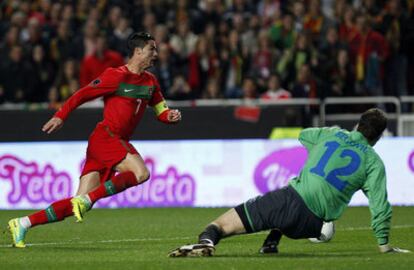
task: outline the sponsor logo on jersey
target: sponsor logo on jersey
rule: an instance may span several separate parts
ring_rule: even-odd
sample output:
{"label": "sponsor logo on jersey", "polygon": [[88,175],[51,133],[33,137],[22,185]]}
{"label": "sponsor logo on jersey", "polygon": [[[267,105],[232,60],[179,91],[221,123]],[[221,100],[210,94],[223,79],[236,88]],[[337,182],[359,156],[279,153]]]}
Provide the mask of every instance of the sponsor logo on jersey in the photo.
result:
{"label": "sponsor logo on jersey", "polygon": [[120,96],[127,97],[137,99],[143,99],[150,100],[154,91],[154,86],[150,85],[138,85],[121,82],[116,92],[118,96]]}
{"label": "sponsor logo on jersey", "polygon": [[101,82],[102,81],[98,78],[99,79],[96,79],[89,84],[93,87],[97,87]]}

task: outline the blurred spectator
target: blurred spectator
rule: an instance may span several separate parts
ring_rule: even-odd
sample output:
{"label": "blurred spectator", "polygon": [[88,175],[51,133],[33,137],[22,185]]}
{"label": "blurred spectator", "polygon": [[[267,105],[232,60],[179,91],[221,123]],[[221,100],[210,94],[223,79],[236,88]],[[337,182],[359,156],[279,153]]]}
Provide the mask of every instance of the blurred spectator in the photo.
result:
{"label": "blurred spectator", "polygon": [[378,32],[371,29],[368,16],[363,14],[359,14],[356,19],[356,33],[350,40],[349,45],[351,62],[354,64],[357,84],[357,88],[356,90],[358,94],[367,95],[382,95],[383,63],[389,55],[388,44],[383,36]]}
{"label": "blurred spectator", "polygon": [[294,47],[290,49],[286,49],[279,62],[277,68],[278,73],[281,74],[282,81],[286,84],[294,82],[295,78],[297,78],[297,74],[304,64],[315,66],[318,64],[317,59],[318,55],[316,49],[312,45],[307,34],[303,33],[297,35]]}
{"label": "blurred spectator", "polygon": [[304,23],[305,12],[306,10],[303,0],[298,0],[293,3],[292,13],[293,13],[294,29],[296,32],[300,32],[303,31]]}
{"label": "blurred spectator", "polygon": [[268,100],[274,100],[287,99],[291,98],[291,93],[282,87],[281,84],[279,76],[276,74],[272,74],[269,79],[268,82],[267,91],[263,93],[260,97],[261,99]]}
{"label": "blurred spectator", "polygon": [[39,21],[40,20],[35,17],[31,17],[28,22],[27,28],[22,29],[21,34],[21,38],[24,49],[24,52],[26,52],[28,56],[32,54],[32,51],[34,47],[38,45],[42,46],[45,50],[48,50],[48,46],[49,40],[44,39],[42,35],[42,30],[41,25]]}
{"label": "blurred spectator", "polygon": [[173,100],[188,100],[192,99],[192,95],[190,86],[188,84],[183,75],[179,74],[180,75],[175,76],[173,81],[173,85],[169,88],[167,94],[167,98]]}
{"label": "blurred spectator", "polygon": [[191,14],[190,16],[191,11],[189,7],[189,2],[186,0],[177,0],[179,1],[175,1],[175,3],[174,8],[169,11],[167,17],[170,24],[170,28],[171,28],[175,25],[179,25],[184,23],[186,24],[190,24],[191,22]]}
{"label": "blurred spectator", "polygon": [[[249,20],[245,18],[242,13],[234,13],[234,14],[228,22],[231,24],[232,28],[233,29],[237,31],[240,36],[245,30],[245,22],[246,22]],[[248,18],[250,19],[250,15]]]}
{"label": "blurred spectator", "polygon": [[72,59],[67,59],[63,64],[58,72],[58,74],[48,94],[49,105],[51,108],[58,109],[63,102],[75,92],[79,88],[78,77],[78,68],[76,62]]}
{"label": "blurred spectator", "polygon": [[385,63],[385,76],[384,95],[403,96],[408,94],[407,85],[407,54],[410,49],[409,45],[409,35],[414,35],[406,28],[409,24],[407,15],[403,11],[401,5],[401,1],[397,0],[389,0],[386,11],[380,29],[384,35],[389,45],[389,56]]}
{"label": "blurred spectator", "polygon": [[228,23],[226,21],[222,20],[220,20],[219,24],[217,27],[217,32],[219,36],[219,42],[221,46],[223,46],[228,43],[228,36],[230,31],[230,27]]}
{"label": "blurred spectator", "polygon": [[102,16],[101,12],[99,8],[95,6],[96,7],[90,7],[89,12],[87,18],[87,20],[91,20],[99,22],[101,22],[102,18]]}
{"label": "blurred spectator", "polygon": [[189,27],[187,22],[181,22],[181,23],[177,25],[178,29],[176,34],[172,35],[170,42],[170,44],[174,52],[179,58],[182,62],[186,62],[185,61],[188,57],[194,50],[197,39],[197,36],[190,31]]}
{"label": "blurred spectator", "polygon": [[[167,14],[171,7],[167,5],[166,1],[162,0],[136,0],[134,1],[116,1],[120,4],[124,5],[124,9],[132,9],[131,19],[132,21],[132,25],[135,30],[143,29],[143,19],[146,14],[150,13],[154,15],[157,20],[157,24],[161,23],[166,25],[167,19]],[[134,2],[133,6],[125,6],[129,2]]]}
{"label": "blurred spectator", "polygon": [[87,21],[89,12],[88,6],[89,6],[88,0],[77,0],[76,3],[76,5],[74,6],[76,10],[75,11],[75,16],[78,22],[82,24]]}
{"label": "blurred spectator", "polygon": [[169,42],[169,34],[168,29],[165,25],[161,24],[158,24],[155,29],[154,37],[157,44],[161,44],[164,43],[168,44]]}
{"label": "blurred spectator", "polygon": [[128,37],[133,33],[133,29],[130,26],[129,20],[125,17],[121,17],[118,22],[118,23],[115,28],[111,34],[109,38],[109,47],[113,50],[117,51],[121,53],[124,58],[128,55],[127,42]]}
{"label": "blurred spectator", "polygon": [[281,14],[280,13],[281,5],[281,1],[279,0],[264,0],[260,1],[257,7],[257,11],[258,15],[262,18],[263,22],[263,25],[268,26],[272,21],[275,15]]}
{"label": "blurred spectator", "polygon": [[370,20],[375,23],[380,19],[381,13],[381,9],[376,0],[362,0],[358,1],[354,1],[355,9],[362,13],[367,15],[369,20]]}
{"label": "blurred spectator", "polygon": [[260,32],[258,40],[258,46],[259,46],[258,50],[254,53],[253,58],[253,62],[251,68],[250,74],[252,74],[256,79],[260,93],[266,90],[266,82],[270,76],[271,71],[274,64],[274,52],[270,44],[270,41],[267,30],[264,30]]}
{"label": "blurred spectator", "polygon": [[229,36],[229,40],[228,49],[222,50],[221,55],[222,65],[222,69],[225,75],[223,76],[225,80],[225,96],[228,98],[240,98],[242,95],[241,85],[243,77],[243,59],[241,50],[241,46],[239,38],[239,35],[236,30],[232,30]]}
{"label": "blurred spectator", "polygon": [[235,17],[236,14],[239,14],[243,20],[248,20],[250,17],[255,11],[255,10],[250,1],[244,0],[233,0],[231,4],[228,8],[224,15],[224,19],[228,20]]}
{"label": "blurred spectator", "polygon": [[348,6],[347,0],[337,0],[332,3],[334,5],[333,10],[333,16],[331,19],[336,26],[338,27],[341,22],[343,21],[344,17],[344,15],[348,7],[353,8],[350,6]]}
{"label": "blurred spectator", "polygon": [[61,21],[63,22],[67,22],[69,25],[70,32],[74,33],[73,34],[77,32],[74,32],[82,27],[76,20],[74,16],[74,10],[72,5],[70,4],[65,4],[63,7],[62,13],[61,16]]}
{"label": "blurred spectator", "polygon": [[223,98],[223,96],[220,90],[220,87],[218,82],[217,79],[213,78],[210,78],[207,83],[206,90],[203,94],[202,98],[205,99],[219,99]]}
{"label": "blurred spectator", "polygon": [[13,46],[21,44],[20,43],[20,39],[19,41],[20,33],[19,28],[16,26],[10,26],[10,27],[6,33],[6,34],[5,38],[1,41],[0,42],[0,55],[1,59],[4,59],[8,57],[10,50]]}
{"label": "blurred spectator", "polygon": [[170,49],[167,44],[161,43],[158,47],[158,60],[155,66],[152,71],[155,74],[159,81],[161,89],[166,97],[168,97],[167,92],[172,86],[176,68],[175,67],[171,57],[170,56]]}
{"label": "blurred spectator", "polygon": [[[334,20],[335,18],[335,2],[338,1],[338,0],[333,1],[331,0],[321,0],[320,2],[322,14],[328,19],[330,20]],[[340,1],[342,0],[339,0]]]}
{"label": "blurred spectator", "polygon": [[30,100],[31,94],[31,85],[33,85],[33,70],[28,62],[24,58],[23,52],[23,48],[19,45],[15,45],[10,48],[8,57],[0,63],[0,89],[2,89],[3,97],[0,98],[4,102],[24,102]]}
{"label": "blurred spectator", "polygon": [[308,11],[305,16],[304,21],[304,29],[310,32],[311,34],[311,40],[315,43],[319,41],[319,37],[321,34],[323,35],[329,23],[328,24],[328,19],[322,14],[320,0],[310,0],[309,2]]}
{"label": "blurred spectator", "polygon": [[120,6],[116,5],[113,5],[109,10],[108,14],[107,29],[109,32],[113,32],[115,28],[119,25],[119,22],[122,16],[122,10]]}
{"label": "blurred spectator", "polygon": [[354,90],[355,78],[353,70],[351,65],[349,59],[348,53],[346,49],[340,49],[337,54],[335,65],[327,72],[329,76],[325,79],[329,82],[328,91],[324,96],[332,96],[336,97],[347,96],[351,96],[355,95]]}
{"label": "blurred spectator", "polygon": [[146,13],[143,18],[142,25],[143,30],[148,32],[151,33],[155,33],[156,28],[157,24],[157,19],[155,15],[156,14],[150,13]]}
{"label": "blurred spectator", "polygon": [[322,72],[322,74],[328,74],[328,70],[332,69],[335,65],[337,56],[339,49],[344,46],[339,42],[339,40],[338,33],[336,28],[332,26],[328,28],[325,38],[321,41],[319,51],[319,55],[318,55],[320,63],[324,63],[320,69]]}
{"label": "blurred spectator", "polygon": [[218,10],[221,1],[217,0],[201,0],[200,2],[199,0],[200,9],[200,13],[197,24],[199,24],[202,29],[203,32],[205,32],[205,29],[208,24],[213,24],[218,25],[219,21],[220,21],[221,17]]}
{"label": "blurred spectator", "polygon": [[[160,49],[160,61],[154,69],[159,75],[163,90],[167,93],[175,82],[174,99],[211,98],[217,96],[209,85],[217,85],[225,98],[239,98],[243,96],[242,83],[246,77],[253,77],[257,83],[255,91],[260,93],[268,90],[269,75],[276,72],[280,75],[281,85],[293,90],[293,86],[302,85],[298,80],[303,65],[309,70],[308,81],[318,83],[317,97],[359,95],[414,95],[414,41],[414,28],[413,1],[389,0],[385,1],[365,0],[224,0],[176,0],[135,0],[131,1],[111,0],[75,0],[61,1],[41,0],[37,1],[11,0],[0,2],[0,55],[2,68],[10,64],[17,71],[19,82],[30,81],[28,88],[12,94],[13,98],[7,97],[10,102],[27,102],[44,100],[44,90],[38,90],[35,82],[50,63],[57,70],[63,70],[64,63],[73,58],[77,67],[82,60],[82,81],[85,76],[85,58],[94,58],[99,61],[89,62],[87,70],[103,70],[103,57],[97,57],[98,34],[103,31],[107,37],[109,48],[126,57],[125,40],[132,31],[148,30],[155,36]],[[45,53],[42,61],[30,61],[34,55],[41,55],[40,50]],[[6,88],[0,88],[0,102],[5,100]],[[190,91],[180,83],[180,75],[190,86]],[[22,77],[25,70],[33,70],[29,77]],[[23,54],[20,60],[13,62],[10,57],[16,60],[19,53]],[[80,83],[88,83],[93,76]],[[11,48],[22,47],[11,53]],[[161,60],[162,49],[166,56]],[[78,80],[77,76],[71,82]]]}
{"label": "blurred spectator", "polygon": [[293,47],[295,40],[296,34],[294,30],[293,20],[292,15],[288,14],[284,15],[282,20],[278,19],[276,19],[270,29],[270,37],[273,42],[274,42],[274,46],[278,49],[282,51],[289,48]]}
{"label": "blurred spectator", "polygon": [[78,35],[73,46],[74,46],[74,50],[76,53],[75,57],[79,60],[85,57],[87,57],[94,54],[96,50],[96,46],[97,42],[96,41],[99,33],[99,29],[98,22],[93,20],[87,20],[83,27],[83,35]]}
{"label": "blurred spectator", "polygon": [[[407,33],[404,43],[406,47],[408,50],[405,52],[407,56],[407,87],[409,92],[408,93],[409,95],[414,96],[414,50],[407,48],[414,48],[414,3],[411,3],[411,7],[409,10],[408,20],[406,25]],[[414,106],[412,106],[412,111],[414,111]]]}
{"label": "blurred spectator", "polygon": [[257,87],[255,82],[253,78],[249,77],[245,77],[243,80],[242,87],[242,98],[245,100],[252,100],[257,98]]}
{"label": "blurred spectator", "polygon": [[260,31],[267,31],[261,28],[260,19],[257,15],[254,15],[250,17],[248,28],[242,33],[241,37],[241,41],[243,45],[243,48],[249,52],[249,53],[253,53],[257,48],[257,44],[259,33]]}
{"label": "blurred spectator", "polygon": [[357,30],[355,26],[355,13],[354,9],[350,6],[346,6],[345,10],[343,12],[343,16],[340,17],[339,26],[339,37],[342,42],[344,42],[348,43],[357,34]]}
{"label": "blurred spectator", "polygon": [[296,82],[295,83],[292,90],[292,97],[305,98],[316,98],[318,97],[317,88],[317,84],[315,79],[313,79],[309,65],[305,64],[303,64],[299,69]]}
{"label": "blurred spectator", "polygon": [[189,55],[188,60],[188,83],[192,91],[193,98],[199,98],[204,90],[208,79],[209,72],[211,67],[211,63],[213,59],[210,59],[209,51],[212,48],[208,48],[208,44],[206,38],[203,36],[199,36],[196,45],[194,52]]}
{"label": "blurred spectator", "polygon": [[99,76],[106,68],[111,67],[116,67],[120,66],[124,64],[124,60],[122,56],[119,52],[114,51],[107,48],[107,42],[106,38],[104,34],[101,34],[97,37],[95,51],[92,55],[84,57],[81,63],[80,70],[80,86],[83,87]]}
{"label": "blurred spectator", "polygon": [[64,20],[59,23],[57,27],[57,34],[51,41],[49,46],[50,48],[50,56],[52,60],[60,64],[64,62],[68,58],[77,56],[74,51],[74,45],[72,41],[73,37],[72,32],[71,34],[70,26],[68,21]]}
{"label": "blurred spectator", "polygon": [[31,90],[30,91],[32,96],[29,99],[29,101],[34,102],[46,102],[47,98],[48,92],[52,84],[53,80],[55,76],[55,67],[52,62],[48,59],[42,46],[40,45],[36,45],[33,50],[32,54],[31,61],[33,76],[33,82],[30,86]]}
{"label": "blurred spectator", "polygon": [[49,17],[48,25],[52,27],[52,28],[56,28],[61,21],[61,17],[62,7],[63,9],[62,3],[58,2],[54,2],[56,3],[53,3],[50,9],[50,19]]}

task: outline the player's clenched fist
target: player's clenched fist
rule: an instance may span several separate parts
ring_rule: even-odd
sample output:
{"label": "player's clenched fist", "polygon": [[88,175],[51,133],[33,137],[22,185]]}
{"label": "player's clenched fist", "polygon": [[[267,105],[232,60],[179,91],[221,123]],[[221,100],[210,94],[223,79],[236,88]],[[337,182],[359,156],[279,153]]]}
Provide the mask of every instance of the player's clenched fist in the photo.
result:
{"label": "player's clenched fist", "polygon": [[47,123],[46,122],[42,128],[42,132],[43,131],[49,134],[59,129],[63,126],[63,120],[57,117],[52,117]]}
{"label": "player's clenched fist", "polygon": [[167,118],[169,122],[173,123],[178,122],[181,120],[181,112],[179,110],[173,109],[175,110],[169,110]]}

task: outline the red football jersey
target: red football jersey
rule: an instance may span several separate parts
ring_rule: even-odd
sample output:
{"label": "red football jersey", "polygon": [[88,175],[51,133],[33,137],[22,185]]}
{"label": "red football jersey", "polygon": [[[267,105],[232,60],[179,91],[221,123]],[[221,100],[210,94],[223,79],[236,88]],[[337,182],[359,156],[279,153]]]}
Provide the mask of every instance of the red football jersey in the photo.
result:
{"label": "red football jersey", "polygon": [[104,96],[104,120],[97,124],[102,124],[108,126],[112,132],[127,140],[130,138],[135,128],[145,112],[147,105],[154,106],[164,101],[157,78],[152,73],[145,71],[140,74],[131,73],[125,65],[117,68],[108,68],[96,79],[89,84],[72,95],[54,115],[64,120],[68,117],[69,113],[85,102]]}

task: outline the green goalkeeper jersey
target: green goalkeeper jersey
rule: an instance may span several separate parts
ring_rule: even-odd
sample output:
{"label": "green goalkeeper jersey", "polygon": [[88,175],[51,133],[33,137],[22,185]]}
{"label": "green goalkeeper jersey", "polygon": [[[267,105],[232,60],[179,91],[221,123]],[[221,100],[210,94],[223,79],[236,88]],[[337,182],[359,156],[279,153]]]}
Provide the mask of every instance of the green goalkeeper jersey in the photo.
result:
{"label": "green goalkeeper jersey", "polygon": [[360,132],[354,131],[350,132],[339,128],[307,128],[300,133],[299,140],[307,149],[309,157],[299,176],[289,183],[301,196],[310,210],[319,217],[326,221],[336,220],[340,217],[355,192],[361,189],[369,200],[372,226],[379,244],[386,244],[388,240],[392,210],[387,198],[385,168],[381,159],[369,144],[366,139]]}

